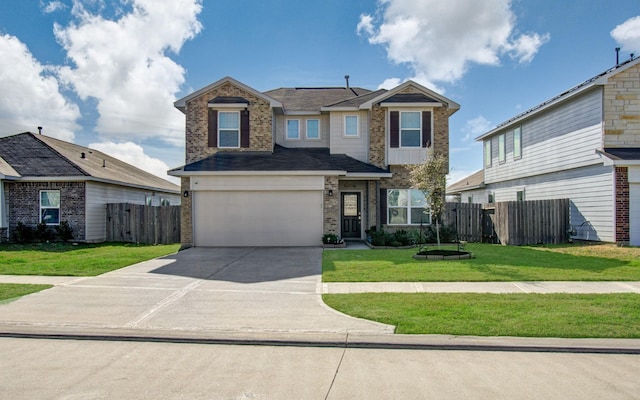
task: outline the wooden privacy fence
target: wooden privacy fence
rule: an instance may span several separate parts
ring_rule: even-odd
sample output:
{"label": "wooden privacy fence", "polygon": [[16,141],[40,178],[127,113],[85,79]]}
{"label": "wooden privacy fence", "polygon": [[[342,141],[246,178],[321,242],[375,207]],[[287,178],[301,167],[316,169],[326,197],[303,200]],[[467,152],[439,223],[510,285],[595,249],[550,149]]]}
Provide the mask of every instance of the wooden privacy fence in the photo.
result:
{"label": "wooden privacy fence", "polygon": [[548,200],[520,201],[499,202],[489,205],[458,203],[447,203],[444,218],[445,224],[454,225],[458,233],[459,241],[501,243],[505,245],[522,245],[563,243],[567,242],[570,225],[568,198]]}
{"label": "wooden privacy fence", "polygon": [[106,205],[107,227],[107,241],[130,242],[152,244],[168,244],[180,242],[180,206],[152,206],[124,203],[110,203]]}

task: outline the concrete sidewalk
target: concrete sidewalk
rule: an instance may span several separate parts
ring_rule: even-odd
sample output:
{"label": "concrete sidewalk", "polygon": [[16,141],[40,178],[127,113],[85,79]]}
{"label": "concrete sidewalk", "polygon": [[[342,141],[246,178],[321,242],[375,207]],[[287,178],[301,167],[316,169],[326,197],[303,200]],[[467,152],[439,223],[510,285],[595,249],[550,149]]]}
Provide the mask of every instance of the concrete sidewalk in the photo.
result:
{"label": "concrete sidewalk", "polygon": [[[338,282],[322,283],[318,285],[317,293],[324,294],[379,293],[387,292],[400,293],[565,293],[584,294],[623,293],[640,293],[640,281],[544,281],[523,281],[521,282]],[[41,284],[47,284],[57,286],[64,286],[77,284],[90,277],[14,275],[0,275],[0,283]]]}

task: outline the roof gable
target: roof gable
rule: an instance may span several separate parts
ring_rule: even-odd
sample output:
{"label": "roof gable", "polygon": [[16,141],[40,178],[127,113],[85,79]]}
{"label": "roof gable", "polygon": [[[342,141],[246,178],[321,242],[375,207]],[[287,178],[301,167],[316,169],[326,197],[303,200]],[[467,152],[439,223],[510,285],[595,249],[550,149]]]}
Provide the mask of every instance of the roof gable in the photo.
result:
{"label": "roof gable", "polygon": [[183,112],[185,111],[186,103],[190,100],[197,97],[226,83],[230,83],[270,103],[271,107],[282,107],[282,104],[278,101],[232,78],[227,76],[196,91],[174,102],[174,106]]}
{"label": "roof gable", "polygon": [[370,109],[375,104],[387,101],[394,96],[399,94],[407,88],[412,87],[420,93],[427,97],[432,99],[440,103],[447,105],[448,108],[455,111],[459,109],[460,105],[452,100],[445,97],[440,94],[421,85],[413,81],[409,80],[396,87],[391,89],[372,99],[364,103],[359,107],[362,109]]}
{"label": "roof gable", "polygon": [[285,109],[285,113],[290,112],[303,111],[319,113],[325,106],[350,99],[357,99],[370,93],[371,91],[367,89],[356,87],[318,87],[314,88],[299,87],[295,88],[282,88],[271,90],[264,93],[280,101]]}

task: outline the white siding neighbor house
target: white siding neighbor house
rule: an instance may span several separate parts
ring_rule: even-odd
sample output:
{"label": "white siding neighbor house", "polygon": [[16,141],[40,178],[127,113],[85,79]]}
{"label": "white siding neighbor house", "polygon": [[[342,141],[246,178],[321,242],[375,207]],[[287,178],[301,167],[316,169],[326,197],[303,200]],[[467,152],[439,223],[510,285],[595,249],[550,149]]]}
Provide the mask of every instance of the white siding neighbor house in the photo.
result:
{"label": "white siding neighbor house", "polygon": [[459,195],[462,202],[484,203],[508,201],[568,198],[570,202],[571,237],[575,239],[613,242],[623,245],[640,245],[640,59],[636,58],[622,63],[503,123],[475,139],[483,142],[484,158],[483,170],[450,186],[447,193]]}

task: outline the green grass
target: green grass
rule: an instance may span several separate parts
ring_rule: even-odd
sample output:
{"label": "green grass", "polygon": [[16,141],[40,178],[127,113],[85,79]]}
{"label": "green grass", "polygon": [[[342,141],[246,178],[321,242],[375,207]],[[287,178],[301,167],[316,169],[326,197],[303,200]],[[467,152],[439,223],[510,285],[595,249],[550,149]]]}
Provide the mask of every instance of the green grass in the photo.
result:
{"label": "green grass", "polygon": [[21,245],[11,244],[0,245],[0,274],[15,275],[50,275],[73,276],[94,276],[140,262],[176,252],[179,248],[179,244],[165,245],[143,245],[123,243],[81,244],[76,245],[57,243],[43,243],[38,244]]}
{"label": "green grass", "polygon": [[[582,281],[640,280],[640,248],[623,248],[612,245],[580,245],[576,244],[549,246],[507,246],[483,244],[467,244],[465,250],[473,252],[476,258],[467,260],[434,261],[428,260],[415,260],[411,257],[418,249],[353,250],[323,251],[323,282],[379,282],[442,281]],[[442,248],[456,248],[450,246]]]}
{"label": "green grass", "polygon": [[601,338],[640,338],[640,294],[492,294],[424,294],[368,293],[364,294],[340,294],[322,295],[325,303],[343,313],[396,326],[396,333],[407,334],[442,334],[457,335],[580,338],[596,337]]}
{"label": "green grass", "polygon": [[26,284],[0,284],[0,304],[11,301],[13,299],[29,294],[43,290],[53,287],[50,285]]}

